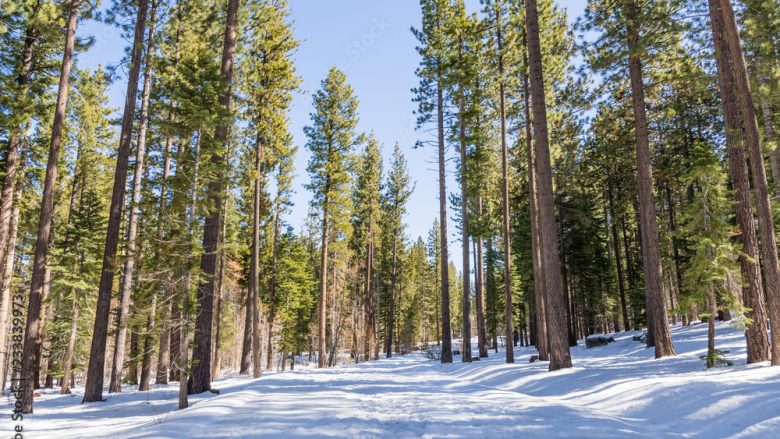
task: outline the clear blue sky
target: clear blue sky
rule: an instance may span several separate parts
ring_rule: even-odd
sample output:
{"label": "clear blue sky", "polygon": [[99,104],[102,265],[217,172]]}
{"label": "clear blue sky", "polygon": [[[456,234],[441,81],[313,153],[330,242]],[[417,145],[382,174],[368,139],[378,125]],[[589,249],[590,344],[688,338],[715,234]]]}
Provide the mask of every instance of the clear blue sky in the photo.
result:
{"label": "clear blue sky", "polygon": [[[295,205],[288,221],[298,229],[306,216],[310,197],[303,185],[309,181],[306,169],[309,155],[304,147],[306,140],[302,130],[309,122],[312,92],[316,91],[330,67],[337,66],[345,72],[359,99],[360,131],[374,132],[384,147],[386,166],[394,143],[399,143],[407,158],[412,178],[416,181],[416,189],[411,198],[407,218],[409,238],[425,237],[438,213],[438,193],[435,151],[431,149],[416,150],[412,148],[416,140],[425,134],[415,132],[414,106],[411,90],[418,82],[414,74],[419,61],[410,27],[419,27],[420,17],[419,2],[414,0],[291,0],[292,17],[295,35],[302,43],[295,57],[296,68],[303,81],[302,92],[296,95],[290,114],[291,122],[290,129],[300,150],[296,160]],[[128,45],[114,28],[93,21],[83,23],[78,32],[79,36],[94,35],[97,43],[77,61],[80,66],[115,65],[122,57],[124,48]],[[126,81],[122,78],[114,83],[111,90],[111,104],[118,109],[123,104]],[[572,22],[583,10],[586,0],[564,0],[557,3],[569,11],[569,18]],[[450,255],[460,255],[460,247],[455,228],[450,225]],[[454,163],[448,162],[448,191],[455,190]],[[480,7],[478,0],[466,0],[470,10],[475,11]],[[459,257],[452,257],[457,266],[461,266]]]}

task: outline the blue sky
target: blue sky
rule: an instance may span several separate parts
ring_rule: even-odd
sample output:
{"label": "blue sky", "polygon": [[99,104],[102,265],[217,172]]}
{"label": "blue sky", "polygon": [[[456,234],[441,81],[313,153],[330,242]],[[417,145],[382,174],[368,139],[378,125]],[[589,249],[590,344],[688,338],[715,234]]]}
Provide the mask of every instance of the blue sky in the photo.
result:
{"label": "blue sky", "polygon": [[[295,35],[302,43],[295,57],[297,72],[303,81],[302,90],[295,97],[290,114],[290,129],[300,150],[296,159],[295,202],[289,222],[298,229],[306,216],[310,197],[303,185],[309,181],[306,169],[309,155],[304,146],[306,141],[302,128],[309,123],[312,93],[317,90],[330,67],[336,66],[344,71],[359,100],[360,131],[374,132],[384,147],[386,167],[395,142],[399,143],[407,158],[411,176],[416,182],[416,188],[410,200],[406,220],[409,238],[425,237],[438,213],[437,168],[434,149],[413,149],[416,140],[425,134],[416,132],[411,89],[418,83],[414,73],[419,61],[410,27],[418,27],[420,22],[419,2],[414,0],[290,0]],[[93,35],[97,40],[95,45],[77,61],[80,67],[118,64],[128,43],[122,39],[116,29],[93,21],[82,23],[78,31],[79,36]],[[111,105],[119,109],[124,102],[125,79],[120,77],[113,85],[111,91]],[[570,22],[583,11],[586,0],[564,0],[557,3],[568,10]],[[460,247],[455,228],[450,225],[450,255],[460,255]],[[448,162],[448,191],[455,191],[454,163]],[[479,0],[467,0],[468,7],[474,12],[479,8]],[[454,256],[454,262],[460,267],[460,258]]]}

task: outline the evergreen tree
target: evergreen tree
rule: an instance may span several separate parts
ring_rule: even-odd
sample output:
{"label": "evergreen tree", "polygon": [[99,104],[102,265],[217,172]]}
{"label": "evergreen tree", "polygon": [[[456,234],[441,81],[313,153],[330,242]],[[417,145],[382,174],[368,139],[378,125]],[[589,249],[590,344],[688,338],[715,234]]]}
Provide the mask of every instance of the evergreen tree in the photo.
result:
{"label": "evergreen tree", "polygon": [[346,209],[342,208],[347,201],[347,186],[349,182],[352,150],[359,140],[355,132],[357,121],[357,102],[352,88],[347,84],[345,74],[335,68],[331,68],[320,89],[314,95],[314,112],[310,114],[311,124],[303,129],[308,139],[306,146],[312,154],[308,167],[311,181],[306,187],[314,193],[313,203],[320,215],[321,226],[320,261],[319,273],[318,364],[321,368],[326,366],[327,313],[329,244],[340,237],[330,229],[339,222],[333,217]]}
{"label": "evergreen tree", "polygon": [[378,351],[376,329],[376,315],[377,301],[375,279],[375,263],[379,240],[379,232],[381,208],[381,198],[382,158],[381,147],[373,134],[368,137],[364,151],[359,158],[355,179],[354,200],[352,224],[353,231],[351,247],[361,268],[361,272],[363,288],[363,312],[364,316],[363,355],[366,360],[377,357],[373,352]]}

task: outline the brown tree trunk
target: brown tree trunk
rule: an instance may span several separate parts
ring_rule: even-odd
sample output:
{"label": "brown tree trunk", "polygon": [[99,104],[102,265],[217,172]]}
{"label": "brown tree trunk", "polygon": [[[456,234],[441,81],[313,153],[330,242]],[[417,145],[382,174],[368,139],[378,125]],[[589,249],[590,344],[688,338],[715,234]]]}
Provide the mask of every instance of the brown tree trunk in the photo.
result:
{"label": "brown tree trunk", "polygon": [[[140,119],[139,135],[137,145],[136,174],[139,170],[138,157],[141,156],[141,168],[143,168],[143,159],[141,151],[145,150],[148,125],[149,109],[152,81],[152,59],[151,55],[154,50],[155,44],[156,14],[158,2],[153,0],[150,15],[149,33],[147,39],[146,55]],[[139,384],[139,391],[149,390],[150,384],[152,359],[154,340],[153,332],[157,310],[157,292],[151,292],[148,306],[146,327],[144,333],[141,373]],[[164,209],[164,198],[165,185],[167,163],[165,163],[163,168],[163,185],[160,200],[161,207],[160,215]],[[133,187],[133,206],[137,206],[140,201],[140,178],[138,187]],[[168,161],[168,154],[166,150],[164,160]],[[128,268],[126,264],[125,272],[127,278]],[[157,229],[159,238],[161,229]],[[134,253],[128,255],[135,257]]]}
{"label": "brown tree trunk", "polygon": [[[672,286],[672,281],[676,282],[678,294],[683,282],[681,268],[680,269],[681,261],[678,238],[677,237],[677,227],[675,209],[671,191],[668,183],[665,186],[666,199],[668,207],[669,224],[672,242],[673,258],[674,272],[675,276],[672,280],[670,274],[670,286],[669,293],[671,310],[676,307],[674,299],[674,289]],[[677,323],[677,317],[673,315],[673,323]]]}
{"label": "brown tree trunk", "polygon": [[611,184],[608,188],[608,206],[611,217],[611,231],[615,257],[620,295],[620,304],[623,317],[623,331],[629,331],[631,327],[629,321],[627,302],[626,297],[625,284],[622,265],[619,238],[617,228],[613,197],[613,190]]}
{"label": "brown tree trunk", "polygon": [[[395,237],[393,239],[391,271],[391,281],[388,308],[388,320],[387,335],[385,341],[385,348],[386,358],[392,358],[392,343],[395,326],[395,310],[396,304],[395,304],[397,272],[397,243]],[[396,349],[398,349],[398,344],[396,340]]]}
{"label": "brown tree trunk", "polygon": [[461,351],[462,355],[462,362],[471,362],[471,336],[470,295],[471,290],[470,255],[469,245],[470,245],[468,194],[467,148],[464,118],[465,116],[465,99],[464,92],[461,88],[459,100],[460,118],[459,125],[460,157],[461,215],[462,265],[462,343]]}
{"label": "brown tree trunk", "polygon": [[73,53],[78,12],[82,0],[71,0],[68,10],[68,16],[65,46],[61,68],[56,107],[52,126],[51,139],[46,169],[31,279],[31,287],[27,310],[27,315],[21,366],[20,383],[21,393],[19,398],[21,405],[18,411],[25,414],[33,412],[33,381],[36,359],[35,352],[40,340],[40,317],[43,289],[46,282],[46,268],[52,225],[54,206],[54,193],[57,177],[57,165],[62,139],[69,88],[69,78],[73,60]]}
{"label": "brown tree trunk", "polygon": [[[532,248],[532,264],[534,288],[534,304],[535,310],[534,317],[534,339],[541,361],[549,361],[549,351],[547,329],[545,314],[545,299],[546,291],[544,281],[544,273],[541,266],[541,245],[539,241],[539,221],[537,205],[537,173],[536,156],[533,145],[531,129],[532,120],[531,111],[530,89],[528,75],[523,75],[524,87],[525,138],[528,167],[529,201],[530,225]],[[507,319],[511,318],[511,307],[507,311]],[[511,290],[509,290],[506,301],[511,298]],[[528,60],[526,56],[524,64],[528,65]],[[505,272],[505,277],[510,274]]]}
{"label": "brown tree trunk", "polygon": [[[18,231],[20,211],[19,206],[15,204],[9,226],[9,237],[6,244],[8,247],[4,253],[5,258],[2,262],[2,277],[0,277],[0,297],[2,297],[2,302],[0,302],[0,333],[6,335],[0,337],[0,393],[5,390],[6,378],[8,374],[8,367],[11,354],[8,350],[9,348],[7,333],[7,329],[11,310],[11,284],[15,260],[15,245]],[[16,197],[21,196],[21,192],[17,186]]]}
{"label": "brown tree trunk", "polygon": [[[756,113],[747,68],[742,49],[734,12],[730,0],[720,0],[721,13],[723,18],[723,34],[728,45],[737,93],[737,99],[741,113],[750,166],[758,218],[763,273],[765,280],[765,292],[768,300],[770,321],[776,326],[780,325],[780,268],[778,264],[777,244],[763,156]],[[771,331],[771,339],[772,365],[780,365],[780,331]]]}
{"label": "brown tree trunk", "polygon": [[328,194],[330,187],[329,178],[325,186],[325,197],[323,201],[322,226],[320,265],[320,271],[318,329],[318,367],[323,368],[327,366],[326,359],[327,313],[327,295],[328,249],[329,239]]}
{"label": "brown tree trunk", "polygon": [[[276,297],[278,277],[278,260],[281,220],[281,195],[277,193],[274,217],[274,227],[272,247],[272,260],[270,286],[269,290],[270,306],[268,318],[267,347],[267,355],[266,370],[272,370],[273,366],[273,333],[276,314]],[[282,364],[285,363],[284,358],[282,358]],[[282,356],[285,354],[281,352]]]}
{"label": "brown tree trunk", "polygon": [[[206,218],[203,230],[202,253],[200,266],[203,279],[197,288],[197,301],[199,305],[195,326],[195,343],[193,351],[192,383],[191,392],[197,394],[211,389],[211,351],[213,304],[217,255],[222,217],[221,207],[224,188],[223,182],[225,173],[223,169],[225,162],[224,152],[227,148],[228,134],[231,123],[225,119],[217,127],[214,138],[215,144],[222,146],[215,149],[211,156],[211,163],[218,169],[216,177],[209,182],[207,192],[212,211]],[[228,0],[221,68],[222,95],[218,99],[226,114],[230,112],[234,54],[236,49],[236,38],[238,23],[239,0]]]}
{"label": "brown tree trunk", "polygon": [[[215,336],[213,342],[213,349],[211,375],[211,379],[215,380],[219,377],[221,370],[221,338],[222,316],[224,305],[225,271],[226,257],[224,249],[219,255],[219,263],[217,275],[218,282],[216,288],[216,313],[214,321],[214,326]],[[223,220],[220,241],[224,243],[227,227],[227,223]],[[226,215],[226,210],[227,206],[223,205],[223,214]]]}
{"label": "brown tree trunk", "polygon": [[244,319],[244,328],[242,341],[242,345],[239,374],[248,374],[251,363],[251,328],[252,328],[251,295],[248,288],[247,291]]}
{"label": "brown tree trunk", "polygon": [[440,363],[452,363],[452,349],[450,319],[450,296],[449,287],[447,213],[447,204],[445,156],[446,147],[444,137],[444,103],[442,87],[442,75],[440,69],[437,73],[437,120],[438,142],[439,204],[440,228],[440,253],[441,309],[441,344]]}
{"label": "brown tree trunk", "polygon": [[741,137],[741,121],[737,99],[734,73],[730,63],[733,58],[724,34],[723,14],[718,0],[709,0],[709,5],[712,31],[715,44],[719,86],[723,108],[729,161],[730,178],[735,189],[734,193],[736,221],[741,233],[742,251],[739,257],[743,282],[743,300],[746,307],[752,309],[747,315],[755,322],[746,328],[747,358],[748,363],[767,361],[771,358],[764,303],[762,275],[759,263],[759,252],[751,203],[749,178]]}
{"label": "brown tree trunk", "polygon": [[548,136],[546,108],[542,67],[542,57],[539,37],[538,18],[536,0],[526,0],[526,22],[528,37],[529,76],[533,110],[533,122],[536,158],[536,167],[538,182],[538,207],[540,252],[546,290],[545,307],[550,355],[549,371],[572,367],[568,339],[568,331],[565,316],[567,312],[565,292],[562,287],[553,198],[552,175]]}
{"label": "brown tree trunk", "polygon": [[717,315],[716,295],[713,287],[711,285],[708,289],[707,303],[709,315],[708,322],[708,344],[706,364],[707,369],[715,366],[714,359],[715,361],[715,319]]}
{"label": "brown tree trunk", "polygon": [[[509,165],[508,150],[506,135],[506,112],[503,55],[503,36],[498,3],[495,3],[496,29],[496,37],[498,52],[499,92],[499,103],[501,138],[502,170],[502,234],[504,258],[504,276],[505,280],[511,279],[511,257],[509,215],[509,174],[508,169]],[[506,358],[506,363],[514,363],[514,352],[509,346],[508,341],[513,331],[511,282],[505,281],[504,285],[505,311],[504,321],[505,327],[505,336],[507,341]]]}
{"label": "brown tree trunk", "polygon": [[176,361],[174,365],[179,379],[179,400],[178,409],[188,408],[188,334],[189,316],[190,274],[188,268],[180,294],[179,318],[178,325],[179,329],[178,334],[179,338],[177,344],[179,349]]}
{"label": "brown tree trunk", "polygon": [[626,13],[627,27],[627,45],[629,53],[629,67],[636,142],[640,223],[642,239],[643,264],[644,268],[648,315],[648,332],[652,332],[655,344],[655,358],[676,355],[669,328],[663,290],[663,276],[660,259],[655,202],[653,192],[652,169],[642,71],[639,46],[638,7],[632,0],[627,6]]}
{"label": "brown tree trunk", "polygon": [[364,355],[367,360],[372,359],[371,354],[373,351],[373,347],[376,343],[375,320],[375,308],[373,274],[374,256],[374,241],[373,224],[369,224],[369,241],[367,247],[366,274],[365,283],[365,338]]}
{"label": "brown tree trunk", "polygon": [[[477,237],[475,249],[475,291],[476,301],[475,299],[477,324],[478,342],[479,358],[488,358],[488,346],[485,319],[484,292],[483,247],[483,241],[481,237]],[[478,196],[478,209],[482,214],[482,197]]]}
{"label": "brown tree trunk", "polygon": [[261,361],[260,326],[259,317],[260,313],[259,298],[260,230],[261,198],[263,189],[262,166],[264,155],[264,149],[258,136],[255,147],[255,172],[253,184],[252,238],[250,252],[250,263],[248,284],[249,292],[249,301],[248,311],[252,313],[251,326],[251,333],[253,377],[260,378],[262,371]]}
{"label": "brown tree trunk", "polygon": [[[109,385],[109,393],[121,392],[122,375],[125,353],[125,342],[129,317],[129,311],[137,253],[138,220],[140,215],[141,187],[144,171],[144,166],[146,143],[146,137],[148,125],[149,100],[151,92],[151,57],[147,56],[145,62],[139,133],[136,148],[133,182],[131,190],[130,210],[126,248],[126,259],[119,290],[120,304],[118,318],[118,326]],[[155,8],[153,7],[151,12],[150,29],[145,51],[149,53],[153,45]]]}
{"label": "brown tree trunk", "polygon": [[[111,295],[115,271],[118,267],[116,257],[127,175],[128,161],[131,146],[133,125],[145,30],[148,0],[139,0],[125,103],[112,193],[98,295],[85,392],[83,402],[93,402],[102,401],[105,355],[109,324]],[[120,310],[119,323],[121,329],[127,322],[127,308]],[[118,339],[115,345],[121,350],[125,341]],[[129,301],[123,301],[123,307],[129,305]],[[121,370],[123,364],[114,364]]]}
{"label": "brown tree trunk", "polygon": [[71,321],[69,339],[65,357],[63,361],[63,374],[60,383],[60,394],[70,394],[69,378],[72,372],[72,363],[77,335],[77,329],[79,312],[78,293],[73,290],[73,299],[71,313]]}

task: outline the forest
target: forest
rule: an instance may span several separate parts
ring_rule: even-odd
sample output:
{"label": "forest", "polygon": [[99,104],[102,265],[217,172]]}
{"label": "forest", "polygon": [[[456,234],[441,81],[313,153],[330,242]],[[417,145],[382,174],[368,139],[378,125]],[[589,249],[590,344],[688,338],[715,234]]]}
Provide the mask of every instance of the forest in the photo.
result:
{"label": "forest", "polygon": [[[220,392],[217,380],[232,373],[254,377],[285,370],[331,368],[422,353],[435,363],[482,362],[495,355],[504,363],[527,363],[512,347],[529,347],[549,372],[578,367],[572,353],[588,336],[629,333],[657,359],[677,356],[674,328],[703,324],[700,367],[730,366],[734,360],[716,338],[719,321],[738,329],[747,364],[780,365],[780,286],[776,224],[780,193],[780,5],[774,0],[588,0],[578,18],[555,0],[420,0],[414,6],[421,19],[410,31],[416,42],[416,86],[409,91],[415,110],[414,138],[387,144],[359,125],[361,106],[347,71],[333,66],[311,91],[303,144],[295,142],[289,116],[304,83],[295,65],[300,44],[291,12],[301,0],[20,0],[0,2],[0,376],[16,415],[32,414],[46,388],[66,396],[78,389],[78,402],[100,404],[111,394],[175,384],[181,410],[197,395]],[[78,61],[102,36],[76,34],[80,25],[97,20],[116,28],[126,45],[121,66],[86,67]],[[417,210],[410,197],[421,185],[435,188],[436,213],[426,234],[410,234],[408,220]],[[410,171],[409,155],[422,152],[433,159],[425,176]],[[109,90],[120,83],[123,103],[115,109]],[[300,225],[290,219],[293,208],[309,209]],[[307,167],[296,170],[295,158],[307,153]]]}

